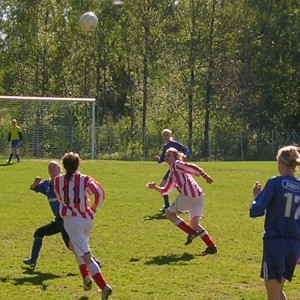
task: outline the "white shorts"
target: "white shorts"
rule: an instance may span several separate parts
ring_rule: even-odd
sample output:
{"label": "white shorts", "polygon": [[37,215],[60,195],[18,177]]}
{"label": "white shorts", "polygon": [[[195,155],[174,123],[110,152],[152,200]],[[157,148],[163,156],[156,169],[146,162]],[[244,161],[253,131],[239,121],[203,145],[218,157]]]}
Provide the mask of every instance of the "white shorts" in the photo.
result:
{"label": "white shorts", "polygon": [[196,198],[188,197],[182,194],[180,194],[168,209],[170,211],[176,213],[189,213],[189,218],[190,220],[194,218],[195,217],[203,218],[204,216],[204,212],[203,214],[204,208],[204,196],[203,194],[200,198]]}
{"label": "white shorts", "polygon": [[93,220],[85,218],[77,217],[65,217],[64,220],[64,227],[68,234],[69,234],[70,240],[72,242],[76,255],[80,257],[90,252],[91,252],[89,244],[89,239],[91,230],[93,226]]}

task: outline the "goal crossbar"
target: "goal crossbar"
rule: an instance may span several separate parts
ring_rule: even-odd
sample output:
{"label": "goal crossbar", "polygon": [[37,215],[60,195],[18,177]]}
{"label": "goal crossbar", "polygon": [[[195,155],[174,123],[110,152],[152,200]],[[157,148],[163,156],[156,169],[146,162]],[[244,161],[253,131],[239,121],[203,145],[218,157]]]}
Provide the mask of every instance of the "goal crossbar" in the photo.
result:
{"label": "goal crossbar", "polygon": [[97,100],[94,98],[80,98],[56,97],[34,97],[26,96],[1,96],[0,94],[0,100],[9,100],[28,101],[62,101],[87,102],[94,102]]}

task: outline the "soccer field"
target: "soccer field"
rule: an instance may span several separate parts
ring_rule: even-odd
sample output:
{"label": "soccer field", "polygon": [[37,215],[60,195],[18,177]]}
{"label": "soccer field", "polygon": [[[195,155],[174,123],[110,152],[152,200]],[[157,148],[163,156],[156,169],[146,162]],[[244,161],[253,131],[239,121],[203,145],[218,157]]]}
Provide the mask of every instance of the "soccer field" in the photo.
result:
{"label": "soccer field", "polygon": [[[208,185],[202,178],[196,179],[205,190],[205,217],[201,222],[217,243],[219,252],[215,255],[200,256],[205,247],[201,239],[197,239],[191,244],[185,247],[186,235],[157,211],[164,205],[160,195],[154,191],[145,188],[145,184],[149,181],[159,182],[167,169],[167,165],[148,162],[100,161],[82,161],[80,171],[97,179],[106,191],[107,198],[102,208],[98,210],[90,242],[93,254],[104,262],[103,273],[114,290],[112,300],[209,300],[238,299],[253,300],[266,299],[263,280],[259,278],[262,250],[263,218],[249,219],[249,205],[253,199],[252,186],[257,179],[264,184],[269,177],[277,174],[277,162],[202,162],[196,163],[214,178],[214,184]],[[94,283],[92,290],[85,292],[74,255],[66,249],[60,235],[45,237],[40,259],[34,273],[21,262],[30,255],[34,230],[54,219],[45,196],[29,191],[29,187],[37,174],[44,179],[48,178],[47,170],[48,160],[23,160],[20,164],[0,165],[1,190],[0,209],[0,237],[2,246],[0,264],[0,299],[28,299],[32,300],[49,299],[92,300],[101,298]],[[286,293],[290,300],[300,299],[300,266],[298,266],[292,283],[286,283]],[[177,190],[171,194],[171,201],[177,196]]]}

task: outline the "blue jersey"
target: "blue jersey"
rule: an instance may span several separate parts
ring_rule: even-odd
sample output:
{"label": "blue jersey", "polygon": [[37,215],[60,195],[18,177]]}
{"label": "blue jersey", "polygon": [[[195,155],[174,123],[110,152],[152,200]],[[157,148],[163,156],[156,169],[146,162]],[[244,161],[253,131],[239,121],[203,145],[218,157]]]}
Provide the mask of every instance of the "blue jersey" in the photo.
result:
{"label": "blue jersey", "polygon": [[54,184],[53,182],[49,180],[46,180],[41,183],[37,185],[34,189],[35,192],[40,193],[41,193],[47,196],[49,203],[50,206],[52,211],[55,216],[59,216],[59,209],[60,203],[58,200],[54,191]]}
{"label": "blue jersey", "polygon": [[264,239],[271,237],[287,238],[300,240],[300,179],[289,176],[279,176],[277,177],[273,177],[269,179],[264,188],[255,199],[250,208],[250,217],[254,218],[266,214],[265,221],[265,228]]}
{"label": "blue jersey", "polygon": [[165,159],[166,151],[171,147],[176,149],[180,152],[184,154],[185,154],[186,158],[189,158],[190,156],[190,152],[188,148],[177,141],[175,140],[173,140],[168,143],[164,145],[162,153],[158,162],[159,163],[161,163],[165,161]]}

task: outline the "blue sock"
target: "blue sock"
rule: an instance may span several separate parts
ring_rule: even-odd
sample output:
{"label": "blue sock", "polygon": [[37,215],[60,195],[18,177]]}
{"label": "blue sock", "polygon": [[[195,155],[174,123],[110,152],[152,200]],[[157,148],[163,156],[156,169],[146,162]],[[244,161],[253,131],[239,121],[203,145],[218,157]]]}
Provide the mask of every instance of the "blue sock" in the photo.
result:
{"label": "blue sock", "polygon": [[34,240],[32,248],[31,257],[31,263],[36,263],[38,259],[41,248],[42,247],[43,239],[39,237],[36,237]]}

